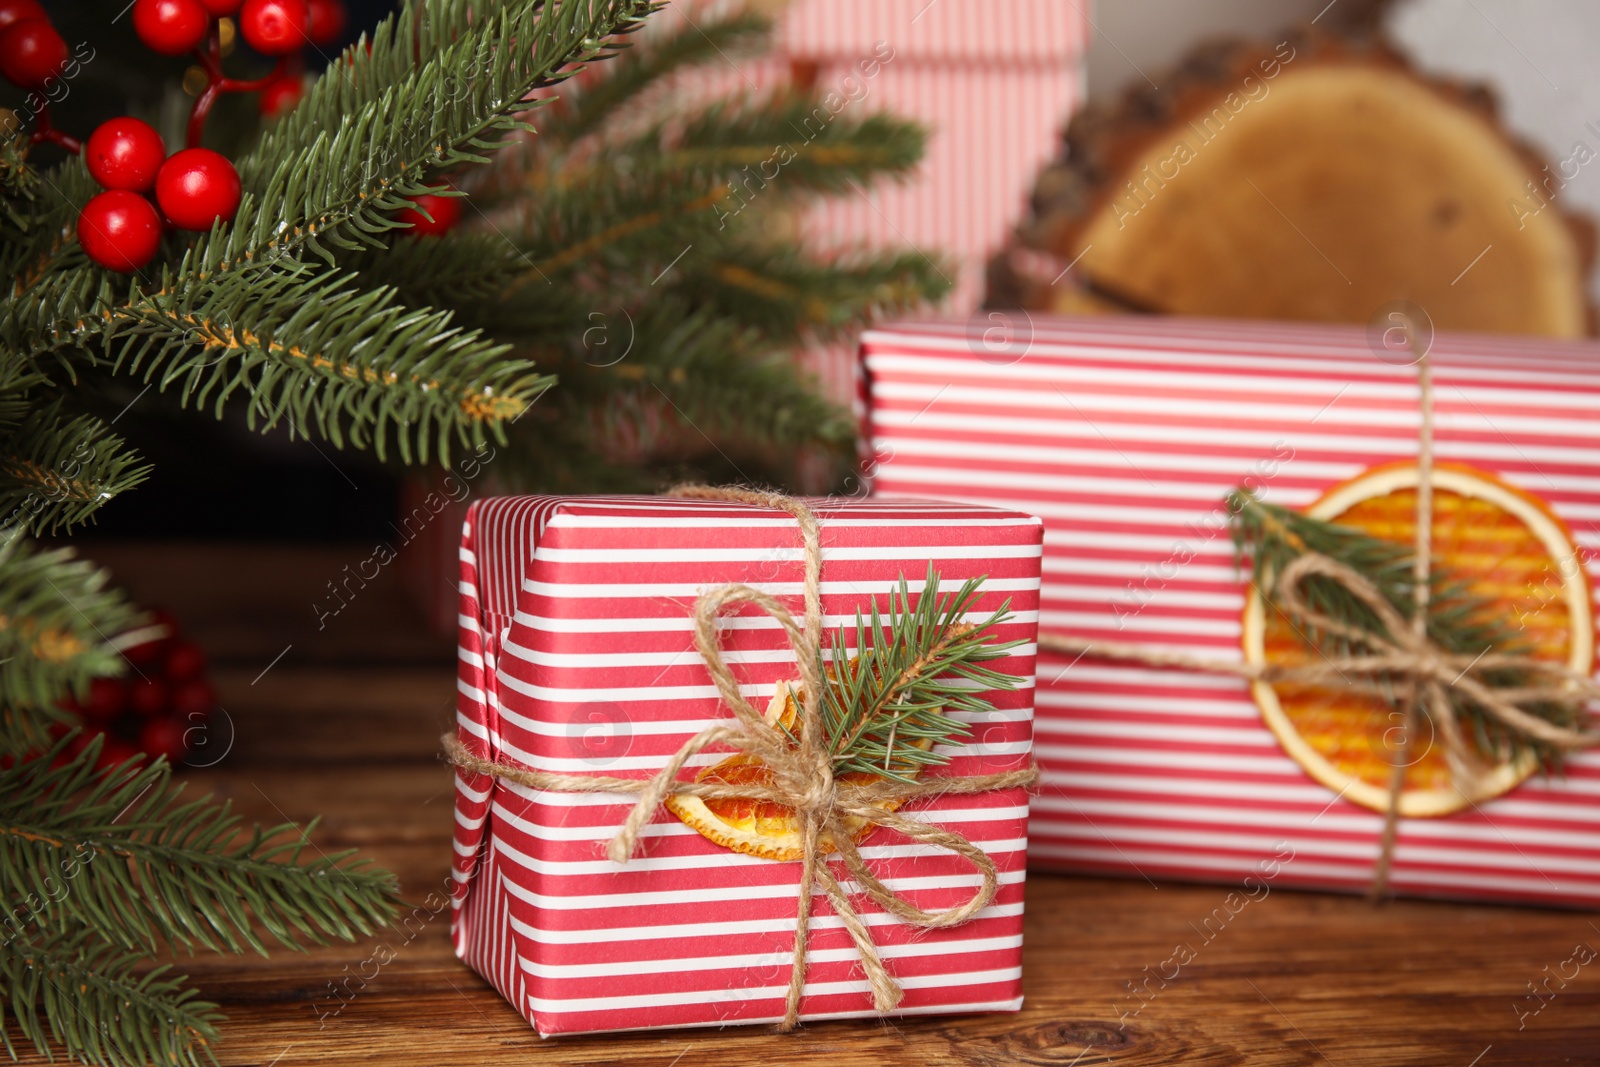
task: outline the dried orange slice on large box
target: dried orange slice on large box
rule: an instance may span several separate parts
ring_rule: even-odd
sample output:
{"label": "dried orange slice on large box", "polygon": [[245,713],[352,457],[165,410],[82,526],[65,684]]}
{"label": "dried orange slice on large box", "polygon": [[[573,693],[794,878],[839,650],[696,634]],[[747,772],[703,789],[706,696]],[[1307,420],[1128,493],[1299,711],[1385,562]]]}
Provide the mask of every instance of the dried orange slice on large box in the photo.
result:
{"label": "dried orange slice on large box", "polygon": [[[1440,464],[1434,470],[1433,552],[1439,565],[1468,580],[1474,592],[1499,603],[1534,655],[1589,674],[1594,664],[1594,630],[1590,584],[1569,530],[1542,502],[1490,474],[1462,465]],[[1317,781],[1354,802],[1374,810],[1387,811],[1393,762],[1397,759],[1401,716],[1378,696],[1355,689],[1256,683],[1252,691],[1264,718],[1288,754]],[[1418,467],[1410,462],[1378,466],[1328,491],[1306,510],[1308,514],[1409,546],[1414,540]],[[1403,816],[1441,816],[1512,789],[1537,768],[1532,758],[1497,764],[1470,796],[1454,785],[1442,747],[1424,722],[1406,752],[1407,771],[1398,809]],[[1242,643],[1246,661],[1255,664],[1300,664],[1320,655],[1281,613],[1267,608],[1258,592],[1251,590],[1245,607]]]}
{"label": "dried orange slice on large box", "polygon": [[[708,839],[728,849],[776,861],[789,861],[802,859],[798,821],[792,809],[776,802],[740,797],[704,799],[685,795],[672,795],[664,805],[688,825]],[[758,758],[740,752],[700,771],[695,781],[736,784],[767,784],[771,778],[770,768]],[[800,715],[796,694],[799,683],[780,683],[764,717],[767,721],[791,729]],[[853,841],[861,841],[874,827],[869,820],[849,815],[842,820]],[[879,776],[853,771],[837,777],[840,783],[866,783]],[[834,843],[825,835],[817,842],[822,856],[836,850]],[[897,801],[880,801],[876,806],[891,812],[900,805]]]}

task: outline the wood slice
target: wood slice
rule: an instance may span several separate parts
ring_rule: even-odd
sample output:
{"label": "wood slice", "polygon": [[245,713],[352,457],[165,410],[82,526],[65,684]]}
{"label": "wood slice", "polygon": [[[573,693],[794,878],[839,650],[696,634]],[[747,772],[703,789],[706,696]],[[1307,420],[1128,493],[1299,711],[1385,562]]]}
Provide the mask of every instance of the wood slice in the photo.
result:
{"label": "wood slice", "polygon": [[1592,317],[1584,285],[1593,254],[1593,224],[1556,206],[1560,177],[1500,126],[1489,94],[1422,77],[1386,46],[1323,35],[1301,35],[1274,46],[1230,43],[1202,47],[1159,89],[1134,92],[1112,111],[1084,112],[1069,128],[1067,161],[1044,174],[1035,197],[1035,218],[1019,235],[1024,245],[1076,265],[1065,280],[1017,269],[1017,256],[1003,256],[992,271],[990,303],[1066,311],[1111,307],[1164,313],[1364,323],[1397,299],[1421,305],[1437,327],[1576,338],[1591,332]]}

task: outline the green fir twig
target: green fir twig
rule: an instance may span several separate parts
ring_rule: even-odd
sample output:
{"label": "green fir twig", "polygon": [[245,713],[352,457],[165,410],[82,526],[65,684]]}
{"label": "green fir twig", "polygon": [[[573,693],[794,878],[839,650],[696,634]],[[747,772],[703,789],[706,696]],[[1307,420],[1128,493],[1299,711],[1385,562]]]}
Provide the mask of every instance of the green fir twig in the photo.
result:
{"label": "green fir twig", "polygon": [[0,901],[0,1036],[7,997],[12,1024],[44,1055],[56,1044],[73,1058],[109,1066],[213,1062],[218,1012],[164,968],[144,965],[165,948],[265,953],[268,939],[292,948],[367,935],[390,923],[400,904],[393,876],[346,852],[303,857],[316,823],[246,830],[228,804],[185,797],[165,760],[146,766],[138,758],[111,769],[99,768],[100,736],[72,756],[78,735],[68,733],[48,749],[0,767]]}
{"label": "green fir twig", "polygon": [[829,682],[818,706],[836,774],[862,772],[900,781],[912,781],[923,768],[949,762],[936,746],[969,737],[970,729],[955,714],[974,716],[995,710],[982,692],[1016,689],[1017,678],[983,665],[1003,657],[1021,641],[991,642],[989,632],[1009,619],[1009,599],[988,618],[974,624],[963,620],[981,593],[982,578],[969,579],[953,594],[939,595],[940,577],[930,561],[924,585],[914,604],[904,575],[890,594],[887,619],[873,603],[869,621],[857,611],[852,641],[845,627],[833,633],[825,658]]}

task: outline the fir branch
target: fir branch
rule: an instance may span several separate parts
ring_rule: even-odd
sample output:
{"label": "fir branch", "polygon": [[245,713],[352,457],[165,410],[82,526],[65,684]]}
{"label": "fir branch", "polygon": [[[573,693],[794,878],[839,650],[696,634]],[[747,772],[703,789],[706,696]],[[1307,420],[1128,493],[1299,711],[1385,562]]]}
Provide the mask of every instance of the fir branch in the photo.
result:
{"label": "fir branch", "polygon": [[[1352,528],[1264,502],[1243,489],[1229,494],[1226,501],[1238,560],[1249,557],[1254,587],[1274,611],[1279,610],[1273,594],[1283,569],[1305,553],[1329,556],[1367,578],[1403,618],[1410,619],[1417,608],[1412,548]],[[1484,654],[1530,655],[1534,649],[1508,622],[1504,603],[1474,591],[1470,576],[1435,558],[1430,565],[1427,638],[1446,653],[1474,657]],[[1487,710],[1454,687],[1444,687],[1445,696],[1481,754],[1498,763],[1532,755],[1548,772],[1560,768],[1563,751],[1507,728]],[[1301,585],[1302,595],[1312,609],[1379,640],[1393,641],[1374,612],[1341,583],[1324,575],[1311,575]],[[1304,640],[1333,659],[1372,653],[1374,647],[1312,626],[1298,627]],[[1566,728],[1579,729],[1587,716],[1582,707],[1552,701],[1523,704],[1523,710]],[[1357,679],[1393,708],[1410,692],[1404,680],[1391,674]],[[1492,688],[1518,688],[1530,682],[1527,672],[1504,669],[1483,672],[1481,680]]]}
{"label": "fir branch", "polygon": [[41,744],[49,725],[69,718],[55,704],[64,692],[83,692],[93,677],[119,673],[124,663],[112,639],[134,627],[140,617],[121,592],[108,586],[109,575],[65,549],[40,550],[14,532],[0,543],[0,710],[5,719],[0,734],[0,752],[17,753]]}
{"label": "fir branch", "polygon": [[519,415],[553,380],[506,356],[510,346],[455,326],[451,312],[406,308],[387,289],[359,289],[348,275],[304,269],[289,271],[264,266],[242,273],[218,273],[209,279],[154,294],[108,312],[100,321],[103,347],[115,371],[137,374],[165,389],[176,384],[184,404],[211,404],[218,416],[235,396],[245,396],[248,425],[269,429],[287,420],[292,432],[305,436],[312,425],[335,446],[373,447],[381,459],[393,439],[404,462],[448,457],[453,440],[474,447]]}
{"label": "fir branch", "polygon": [[772,21],[754,10],[736,10],[663,35],[647,35],[625,62],[602,78],[583,78],[579,89],[541,121],[541,138],[556,143],[571,144],[604,130],[612,120],[629,121],[646,95],[672,75],[689,68],[719,62],[753,52],[768,40]]}
{"label": "fir branch", "polygon": [[9,277],[15,259],[19,258],[18,248],[34,228],[35,202],[42,184],[38,175],[27,162],[28,142],[26,134],[0,134],[0,250],[0,266],[4,266]]}
{"label": "fir branch", "polygon": [[829,683],[818,706],[837,773],[866,773],[901,781],[912,781],[924,767],[949,762],[935,747],[970,735],[967,725],[953,715],[976,715],[995,710],[981,692],[1016,688],[1017,678],[982,665],[1004,657],[1019,641],[997,643],[987,640],[988,631],[1009,619],[1009,599],[989,618],[974,624],[962,620],[981,593],[982,578],[968,579],[955,594],[940,596],[940,577],[930,561],[925,583],[914,604],[904,575],[890,595],[886,620],[874,602],[869,625],[857,611],[852,655],[844,628],[835,633],[826,654]]}
{"label": "fir branch", "polygon": [[75,1060],[115,1067],[142,1067],[153,1064],[193,1067],[216,1063],[217,1026],[223,1019],[213,1003],[198,999],[183,977],[170,975],[167,965],[144,970],[142,955],[99,942],[88,930],[69,933],[33,929],[0,939],[0,988],[9,993],[9,1004],[0,997],[0,1037],[14,1060],[18,1055],[7,1028],[7,1017],[42,1056],[49,1057],[54,1044]]}
{"label": "fir branch", "polygon": [[940,265],[915,252],[888,256],[817,259],[792,246],[765,247],[737,239],[705,248],[704,254],[689,257],[666,280],[670,289],[691,302],[746,325],[774,341],[799,335],[828,340],[847,336],[875,319],[903,312],[942,297],[951,285]]}
{"label": "fir branch", "polygon": [[[140,458],[98,418],[88,414],[67,418],[62,397],[47,404],[32,409],[0,442],[0,529],[20,527],[33,534],[50,533],[88,521],[107,501],[144,481],[150,467],[137,465]],[[0,426],[6,421],[4,404],[0,402]]]}
{"label": "fir branch", "polygon": [[39,179],[29,183],[31,195],[25,208],[17,206],[26,219],[26,226],[6,235],[0,260],[14,297],[26,293],[42,279],[57,271],[75,269],[79,275],[97,275],[99,271],[87,269],[87,261],[75,238],[76,221],[84,204],[100,190],[80,158],[75,157],[42,175],[32,169],[24,157],[25,172]]}
{"label": "fir branch", "polygon": [[[791,355],[763,342],[758,335],[709,309],[695,309],[683,301],[664,296],[634,324],[635,346],[625,361],[592,373],[638,384],[644,400],[655,404],[664,399],[671,410],[670,421],[702,433],[739,436],[791,446],[813,443],[842,447],[854,441],[855,427],[847,411],[821,397],[807,381],[796,374]],[[576,378],[576,369],[566,375],[569,383]]]}
{"label": "fir branch", "polygon": [[[339,255],[339,267],[365,289],[391,288],[399,301],[410,306],[451,308],[457,319],[483,329],[500,338],[508,332],[491,326],[487,314],[501,308],[514,315],[532,298],[541,296],[539,286],[529,284],[526,295],[519,293],[516,299],[506,299],[510,289],[529,274],[529,262],[501,232],[461,229],[425,239],[397,241],[392,248],[352,251]],[[555,303],[568,311],[559,320],[564,325],[570,316],[568,293]]]}
{"label": "fir branch", "polygon": [[544,212],[530,222],[517,241],[519,251],[531,261],[530,269],[543,279],[600,268],[648,280],[667,267],[673,258],[709,228],[717,204],[728,194],[727,185],[706,186],[662,180],[650,182],[591,184],[559,195],[549,194],[544,199]]}
{"label": "fir branch", "polygon": [[238,162],[246,195],[232,225],[214,230],[208,241],[224,245],[223,270],[247,259],[294,253],[303,248],[332,261],[330,249],[381,245],[387,232],[405,226],[389,217],[411,197],[426,191],[431,175],[487,159],[483,152],[504,146],[506,135],[529,127],[517,115],[537,105],[528,94],[570,76],[576,66],[611,55],[610,37],[633,30],[657,6],[650,0],[558,0],[474,9],[466,0],[440,0],[436,3],[409,3],[374,32],[370,53],[355,45],[323,75],[288,119],[267,129],[256,149]]}
{"label": "fir branch", "polygon": [[303,827],[291,824],[245,831],[229,805],[206,798],[185,801],[165,761],[142,767],[136,760],[109,771],[96,771],[100,738],[59,767],[72,739],[63,737],[49,752],[21,760],[0,773],[0,884],[6,899],[22,900],[40,892],[37,871],[76,870],[61,892],[45,894],[34,922],[47,929],[89,928],[106,942],[131,951],[154,953],[162,945],[267,954],[259,929],[288,948],[365,935],[389,923],[398,904],[393,877],[341,852],[300,862],[316,823]]}
{"label": "fir branch", "polygon": [[[869,114],[856,118],[828,111],[817,92],[785,90],[754,99],[716,102],[686,117],[680,116],[644,132],[597,160],[594,168],[616,166],[611,154],[629,159],[628,176],[646,177],[654,173],[694,176],[705,182],[727,182],[742,196],[774,191],[775,196],[793,199],[807,195],[851,193],[858,182],[905,177],[922,157],[927,137],[921,126],[883,114]],[[581,185],[595,180],[584,168],[563,172],[563,183]]]}

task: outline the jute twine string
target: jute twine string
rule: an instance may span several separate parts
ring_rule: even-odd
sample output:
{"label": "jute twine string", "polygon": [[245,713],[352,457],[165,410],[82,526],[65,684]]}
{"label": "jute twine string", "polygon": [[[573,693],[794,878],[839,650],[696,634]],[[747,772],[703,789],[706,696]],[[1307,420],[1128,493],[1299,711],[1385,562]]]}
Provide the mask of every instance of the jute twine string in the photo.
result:
{"label": "jute twine string", "polygon": [[[1281,570],[1269,598],[1296,627],[1344,639],[1356,653],[1303,664],[1263,665],[1161,652],[1133,643],[1082,640],[1058,634],[1039,634],[1039,647],[1053,652],[1240,677],[1253,682],[1353,687],[1361,680],[1398,677],[1402,682],[1399,704],[1403,727],[1397,759],[1390,777],[1383,832],[1370,895],[1377,899],[1387,890],[1413,732],[1424,714],[1435,723],[1457,788],[1472,798],[1487,770],[1465,737],[1446,690],[1457,689],[1511,732],[1567,752],[1600,745],[1600,733],[1563,727],[1523,710],[1528,703],[1556,703],[1572,709],[1600,696],[1600,687],[1590,676],[1556,663],[1518,654],[1455,654],[1442,649],[1427,636],[1433,515],[1434,413],[1431,366],[1412,332],[1420,392],[1420,419],[1414,557],[1415,600],[1411,618],[1403,618],[1372,581],[1351,567],[1324,554],[1308,551]],[[1302,583],[1316,575],[1339,583],[1374,613],[1381,625],[1381,634],[1350,626],[1311,607],[1302,594]],[[1529,683],[1521,686],[1494,686],[1480,676],[1508,668],[1523,673]]]}
{"label": "jute twine string", "polygon": [[[805,549],[804,616],[798,623],[779,599],[737,582],[703,592],[693,605],[694,643],[734,720],[701,731],[682,745],[654,777],[643,779],[544,772],[476,757],[451,733],[441,739],[450,762],[465,770],[541,790],[638,794],[638,799],[606,848],[610,860],[625,865],[634,853],[641,832],[668,797],[741,798],[772,802],[791,808],[797,818],[802,860],[793,961],[781,1031],[795,1028],[805,981],[812,900],[819,888],[855,944],[878,1012],[889,1012],[902,1000],[902,990],[884,966],[867,926],[826,861],[835,850],[858,890],[899,920],[924,928],[947,928],[963,924],[992,902],[1000,884],[994,861],[962,835],[884,809],[913,799],[945,795],[966,795],[1033,785],[1039,774],[1035,767],[1002,773],[938,778],[915,782],[838,782],[816,700],[826,682],[820,671],[822,627],[820,530],[815,516],[803,502],[777,493],[691,485],[673,488],[667,495],[753,504],[785,511],[797,518]],[[754,605],[780,623],[796,656],[801,677],[799,731],[793,740],[745,699],[723,656],[716,623],[723,609],[742,604]],[[968,861],[981,874],[981,885],[967,901],[942,911],[928,911],[909,903],[872,874],[853,841],[845,820],[852,817],[892,829],[919,843],[952,852]],[[771,770],[768,785],[681,781],[677,777],[691,756],[719,743],[758,758]]]}

